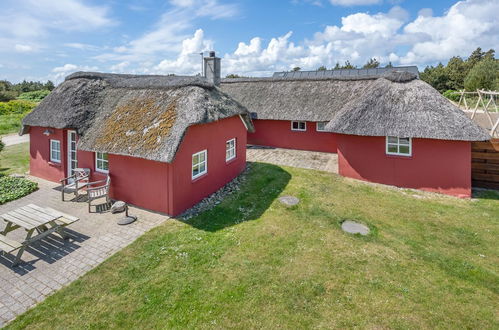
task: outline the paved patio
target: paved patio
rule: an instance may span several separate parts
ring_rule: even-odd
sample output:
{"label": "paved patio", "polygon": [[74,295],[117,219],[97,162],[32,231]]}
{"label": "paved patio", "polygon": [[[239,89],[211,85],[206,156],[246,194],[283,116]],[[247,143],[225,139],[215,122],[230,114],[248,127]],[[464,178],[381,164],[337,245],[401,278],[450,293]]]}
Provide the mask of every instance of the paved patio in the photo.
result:
{"label": "paved patio", "polygon": [[318,170],[330,172],[334,173],[338,173],[338,161],[337,154],[299,150],[285,149],[268,147],[252,146],[248,146],[247,153],[247,160],[249,161],[264,162],[279,165]]}
{"label": "paved patio", "polygon": [[[31,203],[43,206],[49,206],[65,213],[80,217],[79,221],[66,228],[70,238],[65,241],[55,234],[47,237],[30,247],[26,249],[22,257],[23,262],[15,268],[10,268],[12,256],[0,256],[0,327],[17,316],[44,299],[55,291],[67,285],[98,265],[107,258],[128,245],[145,232],[165,221],[169,217],[131,207],[129,213],[138,216],[138,221],[130,225],[120,226],[115,223],[124,214],[98,213],[88,214],[87,204],[83,202],[61,202],[59,191],[55,190],[56,184],[36,178],[29,178],[39,183],[39,190],[21,199],[0,206],[0,214]],[[19,229],[7,235],[20,241],[25,237],[26,233]],[[0,232],[4,227],[3,220],[0,224]]]}

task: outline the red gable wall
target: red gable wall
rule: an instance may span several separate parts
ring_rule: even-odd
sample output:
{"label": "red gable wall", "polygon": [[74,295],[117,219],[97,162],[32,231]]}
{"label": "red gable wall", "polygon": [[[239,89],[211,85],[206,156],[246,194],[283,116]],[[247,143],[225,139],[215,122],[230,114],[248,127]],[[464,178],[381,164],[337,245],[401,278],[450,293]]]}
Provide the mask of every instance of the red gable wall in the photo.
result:
{"label": "red gable wall", "polygon": [[336,134],[327,132],[317,132],[315,122],[306,122],[307,131],[291,131],[291,121],[277,120],[261,120],[255,119],[253,121],[255,128],[255,133],[248,133],[248,143],[253,145],[268,146],[282,148],[314,151],[336,153],[337,151]]}
{"label": "red gable wall", "polygon": [[385,155],[385,137],[369,137],[338,134],[338,153],[339,175],[366,181],[436,192],[462,197],[471,197],[471,147],[470,142],[426,139],[412,139],[412,157]]}

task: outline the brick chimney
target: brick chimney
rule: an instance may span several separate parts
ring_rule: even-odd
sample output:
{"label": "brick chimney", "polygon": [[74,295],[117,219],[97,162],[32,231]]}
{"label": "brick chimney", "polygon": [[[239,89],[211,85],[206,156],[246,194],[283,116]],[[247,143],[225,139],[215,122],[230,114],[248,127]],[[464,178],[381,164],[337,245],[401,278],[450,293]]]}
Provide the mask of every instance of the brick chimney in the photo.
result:
{"label": "brick chimney", "polygon": [[210,51],[208,57],[204,57],[204,76],[208,81],[212,82],[215,86],[219,86],[220,85],[221,73],[221,63],[220,65],[221,60],[220,58],[215,56],[215,52],[214,51]]}

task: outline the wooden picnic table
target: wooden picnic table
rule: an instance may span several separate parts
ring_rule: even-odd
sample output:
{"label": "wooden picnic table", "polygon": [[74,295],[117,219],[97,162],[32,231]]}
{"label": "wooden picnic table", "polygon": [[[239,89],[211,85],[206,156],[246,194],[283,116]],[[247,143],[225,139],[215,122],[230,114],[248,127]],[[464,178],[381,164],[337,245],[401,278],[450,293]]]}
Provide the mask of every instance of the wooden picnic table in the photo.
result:
{"label": "wooden picnic table", "polygon": [[[66,237],[64,227],[74,222],[79,220],[79,219],[48,207],[41,207],[34,204],[29,204],[24,206],[0,215],[0,216],[6,223],[6,227],[0,234],[0,250],[7,253],[11,253],[18,250],[13,266],[18,264],[26,247],[54,232],[58,233],[64,240]],[[27,234],[24,242],[18,242],[6,237],[8,233],[18,228],[22,228],[26,230]]]}

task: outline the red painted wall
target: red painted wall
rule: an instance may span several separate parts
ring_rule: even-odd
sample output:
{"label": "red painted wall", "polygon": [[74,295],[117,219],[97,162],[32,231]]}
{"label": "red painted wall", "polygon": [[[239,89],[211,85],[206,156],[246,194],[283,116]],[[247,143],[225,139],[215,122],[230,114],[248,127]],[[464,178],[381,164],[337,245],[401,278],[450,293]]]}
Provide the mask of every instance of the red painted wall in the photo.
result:
{"label": "red painted wall", "polygon": [[[172,215],[177,215],[217,190],[234,178],[245,168],[246,160],[246,154],[247,132],[240,118],[236,116],[213,123],[190,126],[172,164],[173,169],[170,174],[171,195],[174,201],[170,201]],[[207,149],[208,173],[194,180],[191,179],[192,154]],[[225,142],[236,137],[236,158],[226,163],[225,158]]]}
{"label": "red painted wall", "polygon": [[368,137],[338,134],[338,153],[339,175],[366,181],[436,192],[462,197],[471,197],[471,142],[425,139],[412,139],[412,157],[385,155],[385,137]]}
{"label": "red painted wall", "polygon": [[113,200],[120,200],[147,209],[170,214],[167,203],[168,183],[167,178],[170,164],[133,157],[109,154],[109,171],[111,178],[111,188],[110,195]]}
{"label": "red painted wall", "polygon": [[306,122],[307,131],[291,131],[291,121],[277,120],[261,120],[255,119],[253,121],[255,128],[255,133],[248,133],[248,144],[267,146],[282,148],[315,151],[337,153],[337,138],[335,133],[323,132],[316,132],[316,122]]}
{"label": "red painted wall", "polygon": [[[64,130],[49,128],[53,132],[50,136],[46,136],[42,133],[48,128],[44,127],[30,127],[30,174],[47,180],[57,182],[66,176],[64,174],[66,171],[66,136]],[[59,140],[61,143],[61,163],[51,162],[50,159],[50,139]]]}
{"label": "red painted wall", "polygon": [[[151,210],[165,213],[176,216],[217,190],[234,178],[245,168],[246,160],[246,148],[247,132],[240,118],[236,116],[213,123],[192,126],[188,128],[174,160],[171,164],[159,162],[133,157],[109,154],[109,171],[111,178],[111,198],[124,201],[131,204]],[[42,134],[45,128],[37,127],[30,127],[30,134],[31,141],[30,148],[30,170],[32,175],[56,182],[66,176],[67,162],[67,130],[50,129],[55,132],[48,137]],[[194,180],[191,180],[192,154],[206,149],[208,153],[208,173]],[[77,155],[79,167],[91,169],[91,181],[97,181],[105,178],[107,174],[95,172],[95,153],[78,150]],[[60,164],[50,164],[49,145],[49,139],[61,139],[62,159]],[[225,161],[226,141],[236,137],[236,158],[228,162]]]}

